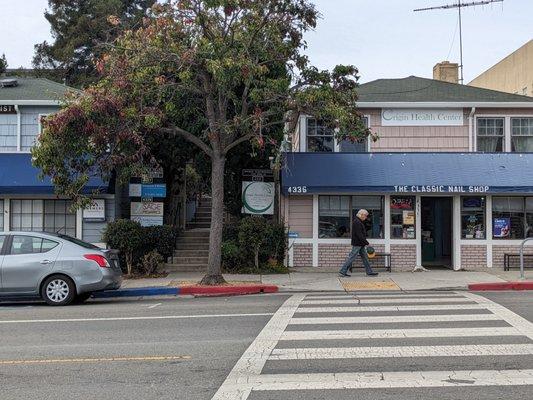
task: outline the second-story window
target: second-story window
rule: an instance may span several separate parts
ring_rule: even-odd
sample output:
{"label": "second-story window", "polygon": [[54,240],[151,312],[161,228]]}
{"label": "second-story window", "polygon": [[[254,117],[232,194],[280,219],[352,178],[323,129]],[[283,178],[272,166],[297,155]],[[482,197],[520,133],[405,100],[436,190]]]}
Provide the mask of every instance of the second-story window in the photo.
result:
{"label": "second-story window", "polygon": [[511,118],[511,136],[512,152],[533,152],[533,118]]}
{"label": "second-story window", "polygon": [[[368,137],[361,140],[356,142],[348,140],[344,140],[339,142],[339,152],[368,152]],[[366,127],[370,126],[369,125],[368,117],[362,117]]]}
{"label": "second-story window", "polygon": [[504,152],[504,118],[477,118],[477,151],[482,152]]}
{"label": "second-story window", "polygon": [[333,130],[326,127],[322,125],[314,118],[307,118],[307,152],[334,152],[334,134]]}

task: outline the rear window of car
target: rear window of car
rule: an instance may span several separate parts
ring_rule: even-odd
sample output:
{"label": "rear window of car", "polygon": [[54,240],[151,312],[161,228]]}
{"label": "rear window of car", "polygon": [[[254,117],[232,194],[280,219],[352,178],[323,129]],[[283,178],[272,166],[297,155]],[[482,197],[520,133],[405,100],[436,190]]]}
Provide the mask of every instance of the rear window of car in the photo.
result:
{"label": "rear window of car", "polygon": [[59,243],[54,241],[37,237],[29,236],[15,235],[12,240],[10,254],[13,255],[20,255],[36,253],[45,253],[51,250],[56,247]]}
{"label": "rear window of car", "polygon": [[96,250],[102,250],[102,249],[92,244],[72,237],[67,235],[59,234],[57,236],[62,239],[70,242],[80,246],[87,249]]}

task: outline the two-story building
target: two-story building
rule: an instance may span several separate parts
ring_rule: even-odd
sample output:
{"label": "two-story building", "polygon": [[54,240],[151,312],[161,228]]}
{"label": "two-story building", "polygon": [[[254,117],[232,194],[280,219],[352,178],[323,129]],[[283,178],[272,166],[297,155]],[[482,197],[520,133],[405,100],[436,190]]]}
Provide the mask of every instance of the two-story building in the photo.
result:
{"label": "two-story building", "polygon": [[99,192],[90,210],[71,210],[71,202],[54,194],[54,188],[49,178],[39,180],[39,170],[32,166],[30,151],[41,129],[40,118],[59,110],[61,100],[69,87],[45,79],[31,78],[0,78],[0,231],[20,230],[25,231],[44,231],[64,233],[92,243],[101,243],[102,231],[108,221],[115,220],[115,203],[114,196],[108,188],[108,184],[97,178],[91,178],[86,187],[87,193]]}
{"label": "two-story building", "polygon": [[360,85],[358,106],[369,127],[379,138],[374,142],[367,140],[361,143],[340,142],[312,116],[301,117],[298,128],[292,138],[292,152],[287,153],[282,175],[282,211],[289,230],[290,245],[289,266],[340,266],[349,251],[351,222],[358,210],[365,207],[370,213],[367,228],[370,243],[380,252],[392,253],[393,270],[410,270],[417,266],[473,269],[502,268],[504,253],[517,253],[523,238],[533,235],[533,98],[529,97],[411,76],[403,79],[381,79]]}

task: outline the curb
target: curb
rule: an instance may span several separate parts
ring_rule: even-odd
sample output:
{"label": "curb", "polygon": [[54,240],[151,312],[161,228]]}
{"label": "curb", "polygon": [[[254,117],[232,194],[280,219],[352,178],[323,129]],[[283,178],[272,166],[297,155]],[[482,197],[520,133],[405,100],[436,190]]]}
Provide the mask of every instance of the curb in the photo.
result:
{"label": "curb", "polygon": [[497,291],[520,290],[533,290],[533,281],[523,281],[519,282],[516,281],[512,282],[501,282],[483,283],[469,284],[468,289],[472,291]]}
{"label": "curb", "polygon": [[266,293],[276,293],[280,289],[274,285],[245,285],[243,286],[196,286],[174,287],[156,287],[134,288],[129,288],[99,292],[95,292],[92,297],[95,298],[133,297],[156,296],[198,295],[207,296],[211,295],[215,296],[226,295],[240,295]]}

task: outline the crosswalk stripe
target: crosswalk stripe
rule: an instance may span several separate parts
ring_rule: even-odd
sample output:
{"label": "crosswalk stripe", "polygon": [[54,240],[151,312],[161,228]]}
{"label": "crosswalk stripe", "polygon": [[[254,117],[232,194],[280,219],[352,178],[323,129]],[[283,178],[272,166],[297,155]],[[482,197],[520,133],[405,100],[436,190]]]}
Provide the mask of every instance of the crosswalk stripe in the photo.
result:
{"label": "crosswalk stripe", "polygon": [[[472,300],[465,298],[422,298],[418,299],[410,298],[398,298],[377,299],[371,298],[373,299],[363,299],[359,302],[362,304],[381,303],[451,303],[472,303]],[[355,298],[345,298],[347,299],[324,300],[304,300],[301,304],[305,305],[318,304],[351,304],[358,303],[358,300]]]}
{"label": "crosswalk stripe", "polygon": [[311,313],[330,312],[328,313],[337,312],[371,312],[388,311],[392,312],[399,311],[428,311],[451,310],[476,310],[485,309],[484,306],[477,304],[470,304],[466,305],[460,304],[456,304],[452,305],[417,305],[395,306],[364,306],[342,307],[312,307],[300,308],[296,310],[296,313]]}
{"label": "crosswalk stripe", "polygon": [[412,322],[435,322],[476,321],[501,320],[501,317],[493,314],[458,314],[456,315],[428,315],[394,316],[380,316],[358,317],[320,317],[298,318],[294,318],[289,321],[289,325],[296,325],[329,324],[346,324],[369,323],[389,323]]}
{"label": "crosswalk stripe", "polygon": [[[354,299],[375,299],[386,298],[390,299],[394,298],[396,299],[400,297],[399,295],[393,295],[391,296],[387,294],[373,295],[361,295],[355,294],[351,295],[346,294],[342,295],[320,296],[306,296],[304,300],[319,300],[323,299],[326,300],[347,299],[345,300]],[[466,297],[453,293],[449,294],[411,294],[401,295],[401,298],[464,298]]]}
{"label": "crosswalk stripe", "polygon": [[253,391],[306,390],[351,389],[376,389],[395,388],[446,387],[469,386],[496,386],[533,385],[533,369],[527,370],[479,370],[443,371],[390,372],[337,373],[284,374],[268,374],[251,377],[247,383],[251,386]]}
{"label": "crosswalk stripe", "polygon": [[324,340],[347,339],[362,339],[403,338],[419,338],[442,337],[473,337],[496,336],[521,336],[520,332],[512,327],[480,327],[476,328],[441,328],[419,329],[388,329],[366,330],[333,330],[311,331],[285,331],[279,340]]}
{"label": "crosswalk stripe", "polygon": [[509,355],[533,355],[533,344],[515,344],[493,345],[456,345],[434,346],[404,346],[382,347],[321,348],[300,348],[274,349],[269,359],[272,360],[294,360],[327,359],[345,359],[407,357],[445,357],[468,356],[486,356]]}

